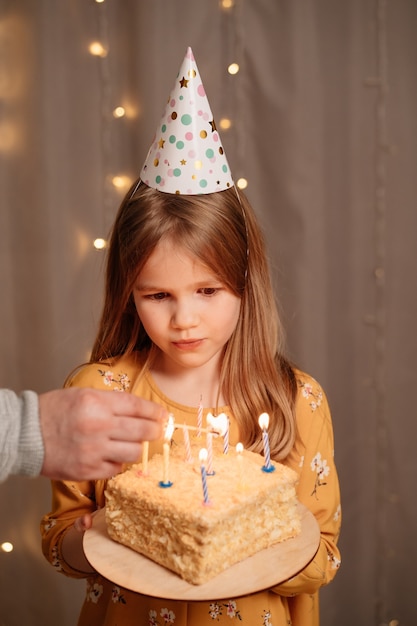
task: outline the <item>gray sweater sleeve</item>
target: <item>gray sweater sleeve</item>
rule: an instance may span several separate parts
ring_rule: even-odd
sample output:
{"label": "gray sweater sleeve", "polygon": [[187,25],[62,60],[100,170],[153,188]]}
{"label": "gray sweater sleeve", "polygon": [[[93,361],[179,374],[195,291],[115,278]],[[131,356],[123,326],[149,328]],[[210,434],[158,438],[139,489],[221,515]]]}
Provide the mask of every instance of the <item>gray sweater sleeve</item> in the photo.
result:
{"label": "gray sweater sleeve", "polygon": [[18,395],[7,389],[0,389],[0,481],[5,480],[10,474],[19,474],[29,476],[38,476],[41,470],[44,458],[44,447],[39,417],[39,403],[37,394],[32,391],[24,391]]}

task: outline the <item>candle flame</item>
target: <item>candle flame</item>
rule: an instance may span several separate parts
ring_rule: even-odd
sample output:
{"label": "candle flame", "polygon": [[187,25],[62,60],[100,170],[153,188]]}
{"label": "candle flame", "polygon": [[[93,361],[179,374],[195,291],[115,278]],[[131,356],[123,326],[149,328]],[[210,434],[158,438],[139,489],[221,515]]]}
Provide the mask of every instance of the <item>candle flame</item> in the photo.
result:
{"label": "candle flame", "polygon": [[168,420],[165,431],[164,437],[165,441],[170,442],[173,436],[175,428],[174,417],[171,413],[168,418]]}
{"label": "candle flame", "polygon": [[203,463],[207,460],[208,454],[208,453],[207,449],[203,448],[202,448],[199,453],[199,459],[201,463]]}
{"label": "candle flame", "polygon": [[236,444],[236,450],[237,454],[241,454],[243,451],[243,444],[240,442]]}
{"label": "candle flame", "polygon": [[269,417],[268,413],[262,413],[259,417],[258,421],[259,425],[262,430],[266,430],[268,428],[269,422]]}
{"label": "candle flame", "polygon": [[223,436],[227,433],[228,427],[228,418],[225,413],[221,413],[216,417],[209,413],[207,415],[207,424],[211,427],[212,431],[221,436]]}

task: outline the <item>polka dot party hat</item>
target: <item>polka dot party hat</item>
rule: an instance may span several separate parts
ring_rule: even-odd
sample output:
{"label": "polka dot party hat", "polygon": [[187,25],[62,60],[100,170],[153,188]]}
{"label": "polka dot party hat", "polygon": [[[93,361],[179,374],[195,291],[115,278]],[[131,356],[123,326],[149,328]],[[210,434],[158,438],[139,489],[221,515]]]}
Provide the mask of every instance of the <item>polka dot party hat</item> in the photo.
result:
{"label": "polka dot party hat", "polygon": [[207,194],[224,190],[234,185],[229,167],[191,47],[187,51],[146,159],[140,174],[141,180],[150,187],[166,193],[192,195]]}

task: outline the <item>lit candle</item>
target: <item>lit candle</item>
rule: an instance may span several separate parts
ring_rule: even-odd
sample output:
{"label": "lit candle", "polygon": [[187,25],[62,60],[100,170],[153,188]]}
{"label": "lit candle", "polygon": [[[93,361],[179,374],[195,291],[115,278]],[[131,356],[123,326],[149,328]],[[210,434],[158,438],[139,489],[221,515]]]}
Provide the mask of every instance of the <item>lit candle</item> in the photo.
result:
{"label": "lit candle", "polygon": [[198,409],[197,422],[197,429],[198,427],[197,433],[197,437],[201,437],[201,432],[203,415],[203,411],[202,396],[200,396],[200,400]]}
{"label": "lit candle", "polygon": [[203,504],[207,505],[210,504],[208,495],[207,480],[205,463],[207,459],[208,453],[206,449],[202,447],[199,454],[199,458],[201,465],[201,473],[203,492]]}
{"label": "lit candle", "polygon": [[159,482],[159,486],[164,487],[171,487],[173,483],[169,479],[169,456],[171,441],[175,428],[173,415],[169,415],[168,422],[166,427],[164,436],[163,453],[163,479]]}
{"label": "lit candle", "polygon": [[142,474],[147,476],[148,472],[148,465],[149,445],[149,441],[143,441],[142,444]]}
{"label": "lit candle", "polygon": [[242,456],[243,450],[243,444],[239,442],[239,443],[236,444],[236,449],[238,465],[239,483],[239,484],[242,488],[244,483],[243,478],[243,460]]}
{"label": "lit candle", "polygon": [[208,457],[207,458],[207,475],[214,475],[215,473],[213,469],[213,444],[212,439],[213,435],[211,432],[207,432],[206,438],[207,448]]}
{"label": "lit candle", "polygon": [[262,413],[259,417],[258,421],[259,425],[262,430],[263,443],[264,451],[265,463],[261,470],[267,472],[271,472],[275,470],[275,467],[271,464],[270,453],[269,440],[267,431],[269,423],[269,415],[266,413]]}
{"label": "lit candle", "polygon": [[189,432],[185,424],[184,423],[183,430],[184,442],[186,454],[185,458],[186,462],[191,463],[192,461],[191,445],[190,442]]}

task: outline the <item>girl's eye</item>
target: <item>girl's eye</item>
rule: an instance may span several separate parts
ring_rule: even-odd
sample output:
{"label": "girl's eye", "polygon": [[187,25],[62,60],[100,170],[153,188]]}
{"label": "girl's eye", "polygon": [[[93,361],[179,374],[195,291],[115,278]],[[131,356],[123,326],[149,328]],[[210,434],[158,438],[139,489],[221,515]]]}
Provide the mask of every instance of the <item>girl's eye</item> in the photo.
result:
{"label": "girl's eye", "polygon": [[206,287],[208,288],[203,288],[201,289],[201,293],[206,296],[210,296],[216,294],[219,290],[218,288],[212,287]]}
{"label": "girl's eye", "polygon": [[159,292],[157,293],[146,295],[147,299],[153,300],[160,301],[168,297],[168,294],[165,292]]}

